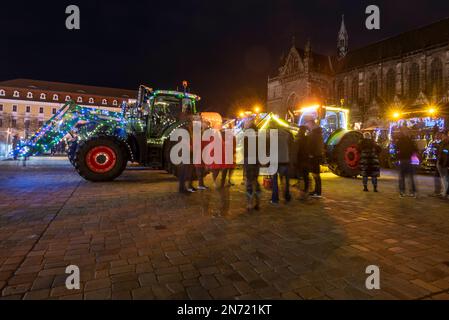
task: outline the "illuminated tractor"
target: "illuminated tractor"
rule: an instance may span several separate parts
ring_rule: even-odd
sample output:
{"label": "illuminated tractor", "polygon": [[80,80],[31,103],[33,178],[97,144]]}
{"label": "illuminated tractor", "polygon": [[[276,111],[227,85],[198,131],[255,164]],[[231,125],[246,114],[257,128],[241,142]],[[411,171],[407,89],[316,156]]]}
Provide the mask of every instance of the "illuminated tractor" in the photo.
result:
{"label": "illuminated tractor", "polygon": [[123,105],[122,112],[115,112],[79,106],[73,102],[69,102],[33,136],[12,152],[19,157],[27,157],[45,153],[65,138],[71,141],[69,147],[68,156],[70,161],[81,176],[87,180],[96,182],[113,180],[121,175],[130,161],[146,167],[157,169],[164,169],[172,173],[176,173],[176,167],[170,162],[170,151],[174,143],[170,142],[170,134],[176,129],[180,127],[191,117],[201,119],[197,111],[197,102],[201,99],[197,96],[186,91],[186,84],[184,92],[159,90],[155,91],[145,86],[140,86],[137,102]]}
{"label": "illuminated tractor", "polygon": [[395,142],[400,132],[400,128],[406,125],[412,138],[416,143],[418,150],[417,159],[414,159],[414,163],[421,169],[430,171],[435,170],[438,139],[438,132],[446,127],[445,118],[440,113],[436,107],[430,107],[422,109],[413,109],[405,111],[403,110],[392,111],[389,116],[390,120],[388,131],[388,148],[391,166],[398,164],[397,151]]}
{"label": "illuminated tractor", "polygon": [[298,126],[305,126],[311,120],[317,122],[323,130],[323,136],[326,148],[326,158],[329,169],[336,175],[344,177],[357,177],[360,173],[359,164],[361,156],[358,146],[363,134],[358,131],[348,130],[349,116],[349,109],[333,106],[324,106],[316,105],[314,106],[306,107],[289,114],[288,117],[289,122],[293,123]]}
{"label": "illuminated tractor", "polygon": [[[349,116],[349,110],[344,108],[329,106],[321,106],[317,105],[301,109],[287,115],[287,121],[272,113],[268,114],[262,113],[258,114],[250,113],[241,114],[239,118],[235,120],[234,119],[236,134],[242,131],[243,125],[246,120],[253,120],[259,129],[268,129],[281,126],[287,129],[294,135],[298,132],[299,127],[306,125],[309,120],[319,123],[322,129],[326,148],[326,158],[329,169],[337,175],[344,177],[357,177],[360,173],[359,165],[361,153],[358,148],[359,143],[362,138],[362,132],[348,130]],[[242,151],[237,150],[237,159],[241,158]]]}

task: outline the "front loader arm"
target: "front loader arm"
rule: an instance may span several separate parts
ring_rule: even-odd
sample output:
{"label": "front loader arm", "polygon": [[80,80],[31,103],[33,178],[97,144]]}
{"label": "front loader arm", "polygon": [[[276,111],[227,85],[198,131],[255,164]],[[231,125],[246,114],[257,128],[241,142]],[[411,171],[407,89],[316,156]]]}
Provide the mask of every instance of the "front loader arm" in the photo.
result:
{"label": "front loader arm", "polygon": [[93,122],[95,127],[108,126],[112,127],[123,123],[124,119],[121,113],[79,106],[74,101],[69,101],[29,139],[21,142],[17,148],[11,152],[17,157],[27,157],[41,154],[49,151],[55,146],[59,144],[68,134],[72,134],[77,124],[82,123],[86,123]]}

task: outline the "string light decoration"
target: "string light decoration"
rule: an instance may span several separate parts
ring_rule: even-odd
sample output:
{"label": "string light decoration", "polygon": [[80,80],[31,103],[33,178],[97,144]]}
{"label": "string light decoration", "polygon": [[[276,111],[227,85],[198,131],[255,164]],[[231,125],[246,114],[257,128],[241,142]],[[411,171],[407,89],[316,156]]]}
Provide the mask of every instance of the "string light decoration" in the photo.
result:
{"label": "string light decoration", "polygon": [[[100,132],[105,132],[116,135],[121,138],[126,138],[126,128],[127,122],[121,113],[79,106],[73,101],[69,101],[29,139],[19,143],[16,149],[12,151],[12,155],[23,158],[48,152],[55,146],[59,144],[68,134],[73,135],[75,130],[78,130],[78,134],[84,138],[88,138]],[[77,125],[81,125],[80,129],[76,129]],[[92,131],[87,129],[93,128]]]}
{"label": "string light decoration", "polygon": [[[196,102],[200,101],[200,97],[194,94],[183,92],[162,90],[154,91],[150,88],[143,87],[142,94],[139,88],[140,102],[132,104],[125,103],[121,104],[121,112],[117,112],[80,106],[73,101],[69,101],[29,139],[19,142],[18,146],[11,152],[12,157],[23,158],[46,153],[61,142],[65,137],[70,136],[75,140],[84,141],[99,135],[113,136],[125,142],[130,134],[149,133],[147,143],[161,145],[168,139],[170,132],[184,124],[177,117],[177,110],[167,112],[160,114],[154,110],[155,105],[173,102],[170,98],[178,99],[176,109],[181,107],[181,112],[197,113]],[[157,129],[156,137],[150,137],[151,132],[146,131]],[[161,101],[156,101],[157,97],[161,97]],[[166,96],[167,101],[163,102]]]}

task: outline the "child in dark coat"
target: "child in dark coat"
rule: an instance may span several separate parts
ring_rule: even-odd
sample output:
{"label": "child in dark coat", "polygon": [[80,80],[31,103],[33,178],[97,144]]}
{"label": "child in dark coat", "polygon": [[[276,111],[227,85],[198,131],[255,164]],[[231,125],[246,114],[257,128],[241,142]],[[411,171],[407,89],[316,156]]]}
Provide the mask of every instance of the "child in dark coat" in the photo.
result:
{"label": "child in dark coat", "polygon": [[379,156],[381,152],[381,149],[372,138],[371,134],[369,132],[365,133],[363,138],[359,144],[359,146],[361,153],[360,167],[363,180],[364,191],[368,193],[368,183],[369,177],[371,177],[373,186],[374,188],[374,192],[378,192],[378,178],[380,175],[380,163]]}

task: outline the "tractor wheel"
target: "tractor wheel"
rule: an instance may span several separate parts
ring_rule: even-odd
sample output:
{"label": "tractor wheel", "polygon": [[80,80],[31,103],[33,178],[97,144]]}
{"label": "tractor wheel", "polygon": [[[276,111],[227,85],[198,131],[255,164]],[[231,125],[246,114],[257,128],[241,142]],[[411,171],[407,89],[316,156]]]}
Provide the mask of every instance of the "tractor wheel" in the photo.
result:
{"label": "tractor wheel", "polygon": [[72,142],[69,146],[67,154],[68,154],[68,158],[71,164],[74,165],[75,165],[75,157],[78,146],[78,143],[76,142]]}
{"label": "tractor wheel", "polygon": [[123,145],[118,142],[115,138],[108,136],[99,136],[80,143],[77,149],[74,160],[76,169],[81,176],[87,180],[94,182],[99,182],[112,181],[122,174],[126,168],[127,162],[127,152]]}
{"label": "tractor wheel", "polygon": [[360,174],[359,161],[360,163],[361,154],[358,145],[361,138],[360,133],[354,132],[348,132],[342,139],[335,148],[333,152],[332,159],[333,159],[332,163],[329,167],[331,171],[335,174],[339,176],[346,177],[356,177]]}

